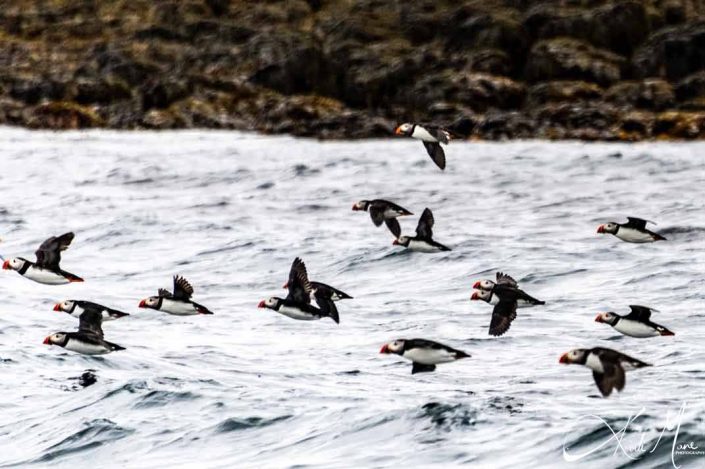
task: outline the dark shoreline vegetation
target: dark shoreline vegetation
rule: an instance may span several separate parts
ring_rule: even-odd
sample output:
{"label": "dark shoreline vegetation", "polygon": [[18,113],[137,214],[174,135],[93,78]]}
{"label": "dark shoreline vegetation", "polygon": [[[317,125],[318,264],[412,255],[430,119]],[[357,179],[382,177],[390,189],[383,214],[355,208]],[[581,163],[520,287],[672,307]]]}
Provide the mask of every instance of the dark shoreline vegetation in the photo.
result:
{"label": "dark shoreline vegetation", "polygon": [[531,138],[600,140],[693,139],[705,137],[705,0],[602,1],[598,0],[471,0],[462,2],[441,0],[298,0],[276,1],[179,0],[14,0],[0,10],[0,124],[50,129],[96,128],[136,129],[220,128],[323,138],[363,138],[388,136],[399,121],[445,123],[460,121],[478,139]]}

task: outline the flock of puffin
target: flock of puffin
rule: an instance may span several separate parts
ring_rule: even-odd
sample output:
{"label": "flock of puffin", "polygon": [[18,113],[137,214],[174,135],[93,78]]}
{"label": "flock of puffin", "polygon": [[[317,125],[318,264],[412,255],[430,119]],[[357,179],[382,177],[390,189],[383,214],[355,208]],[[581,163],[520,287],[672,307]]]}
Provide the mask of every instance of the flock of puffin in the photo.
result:
{"label": "flock of puffin", "polygon": [[[283,286],[289,291],[285,298],[274,297],[261,301],[257,307],[270,309],[295,320],[315,320],[328,317],[339,324],[339,315],[335,302],[353,297],[340,290],[320,282],[309,281],[305,263],[297,257],[290,268],[288,280]],[[125,349],[121,346],[104,339],[102,322],[123,318],[129,314],[90,301],[66,300],[55,305],[54,309],[79,319],[78,331],[72,332],[57,332],[45,337],[44,343],[87,355],[100,355]],[[507,332],[516,316],[518,308],[539,306],[546,303],[526,294],[511,276],[497,271],[495,280],[479,280],[473,286],[472,300],[481,300],[493,306],[489,330],[491,336],[501,336]],[[414,214],[389,200],[360,200],[352,206],[352,211],[367,211],[376,226],[386,225],[395,238],[393,244],[414,251],[429,253],[451,250],[433,239],[434,218],[430,208],[425,208],[417,223],[416,236],[402,236],[397,218]],[[561,355],[559,362],[566,364],[581,364],[592,370],[594,379],[603,396],[608,397],[613,389],[622,390],[625,384],[625,371],[651,365],[620,352],[608,348],[596,347],[591,349],[576,349]],[[3,269],[15,271],[26,278],[42,284],[57,285],[84,281],[79,277],[60,268],[61,253],[69,247],[74,238],[73,232],[45,240],[36,251],[36,263],[20,257],[4,260]],[[412,362],[412,374],[435,371],[436,365],[470,357],[467,353],[431,340],[417,338],[395,340],[382,346],[380,353],[398,355]],[[191,300],[194,290],[187,280],[179,276],[173,276],[173,292],[159,288],[158,294],[140,301],[139,308],[149,308],[175,315],[213,314],[208,308]],[[600,313],[594,321],[607,324],[624,335],[640,338],[675,335],[666,328],[651,321],[652,308],[631,304],[629,314],[622,316],[613,312]],[[447,165],[442,144],[447,144],[455,134],[447,128],[406,123],[396,127],[395,134],[421,140],[434,163],[442,170]],[[649,243],[666,239],[646,228],[647,220],[629,217],[627,223],[610,222],[599,226],[596,232],[612,234],[623,241],[633,243]]]}

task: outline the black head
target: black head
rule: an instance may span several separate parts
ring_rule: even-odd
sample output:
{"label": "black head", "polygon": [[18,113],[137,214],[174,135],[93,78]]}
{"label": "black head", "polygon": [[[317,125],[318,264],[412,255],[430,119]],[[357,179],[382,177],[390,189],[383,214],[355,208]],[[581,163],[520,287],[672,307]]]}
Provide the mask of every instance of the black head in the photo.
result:
{"label": "black head", "polygon": [[68,341],[68,334],[64,332],[58,332],[48,336],[44,339],[43,344],[50,345],[56,345],[61,347],[65,347]]}
{"label": "black head", "polygon": [[585,349],[575,349],[563,354],[560,358],[559,363],[568,364],[580,364],[584,365],[586,363],[587,357],[591,350]]}
{"label": "black head", "polygon": [[259,305],[258,303],[258,308],[265,308],[274,310],[278,310],[281,304],[282,300],[281,298],[274,297],[268,298],[270,299],[260,301]]}
{"label": "black head", "polygon": [[400,236],[399,238],[393,241],[393,245],[398,245],[406,247],[408,247],[411,239],[407,236]]}
{"label": "black head", "polygon": [[395,353],[393,354],[403,355],[404,351],[406,339],[398,339],[386,344],[381,348],[380,353],[386,354]]}
{"label": "black head", "polygon": [[363,211],[367,211],[369,206],[371,202],[368,200],[361,200],[353,205],[352,208],[353,211],[358,211],[362,210]]}
{"label": "black head", "polygon": [[395,129],[395,134],[398,135],[410,136],[413,133],[414,125],[410,123],[404,123],[400,125]]}
{"label": "black head", "polygon": [[597,230],[597,233],[603,234],[602,233],[616,234],[618,230],[620,225],[618,223],[614,222],[608,222],[608,223],[600,225]]}
{"label": "black head", "polygon": [[163,298],[158,296],[153,296],[148,298],[147,298],[140,301],[139,306],[141,308],[148,308],[157,310],[161,309]]}
{"label": "black head", "polygon": [[605,323],[611,326],[614,326],[620,320],[620,316],[612,312],[605,312],[597,315],[595,319],[595,322]]}

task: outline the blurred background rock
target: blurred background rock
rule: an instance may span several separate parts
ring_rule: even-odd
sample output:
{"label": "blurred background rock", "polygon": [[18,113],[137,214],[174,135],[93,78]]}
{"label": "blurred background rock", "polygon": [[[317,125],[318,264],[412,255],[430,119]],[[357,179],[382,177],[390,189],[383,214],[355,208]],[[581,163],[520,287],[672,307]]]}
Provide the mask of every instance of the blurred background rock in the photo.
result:
{"label": "blurred background rock", "polygon": [[408,120],[446,123],[461,120],[476,138],[576,138],[592,140],[636,140],[648,138],[692,139],[705,137],[705,0],[546,0],[472,0],[463,2],[440,0],[297,0],[273,1],[181,0],[0,0],[0,124],[55,129],[102,127],[128,129],[151,128],[228,128],[326,138],[376,137],[389,135],[395,123]]}

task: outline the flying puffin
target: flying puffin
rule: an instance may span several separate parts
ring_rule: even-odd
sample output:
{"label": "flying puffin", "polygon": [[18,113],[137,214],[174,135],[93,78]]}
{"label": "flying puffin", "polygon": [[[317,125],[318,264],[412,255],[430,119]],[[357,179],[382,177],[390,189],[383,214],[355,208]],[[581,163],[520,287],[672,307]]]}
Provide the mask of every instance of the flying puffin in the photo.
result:
{"label": "flying puffin", "polygon": [[622,334],[633,337],[642,338],[658,336],[673,336],[675,334],[663,326],[650,321],[651,312],[656,310],[643,306],[635,305],[630,305],[631,313],[625,316],[622,316],[612,312],[599,313],[595,319],[596,322],[605,323],[609,325]]}
{"label": "flying puffin", "polygon": [[43,343],[47,345],[56,345],[71,351],[88,355],[100,355],[110,353],[114,351],[125,350],[122,346],[104,340],[104,336],[101,325],[102,321],[102,314],[90,308],[79,316],[79,327],[77,332],[57,332],[50,335],[45,338]]}
{"label": "flying puffin", "polygon": [[193,288],[185,278],[177,275],[173,277],[173,294],[167,290],[162,288],[158,289],[158,295],[141,300],[139,304],[139,308],[149,308],[175,315],[184,316],[202,314],[214,314],[208,308],[191,300],[191,297],[194,291]]}
{"label": "flying puffin", "polygon": [[423,339],[398,339],[382,346],[380,353],[385,354],[396,354],[412,361],[412,375],[421,372],[431,372],[435,370],[437,364],[452,362],[464,358],[470,357],[470,355],[462,351],[447,346],[434,341]]}
{"label": "flying puffin", "polygon": [[301,320],[317,320],[325,317],[329,317],[339,324],[339,314],[332,300],[322,301],[317,308],[311,304],[311,298],[313,291],[313,287],[309,281],[305,265],[301,259],[297,257],[293,262],[290,271],[287,286],[289,292],[286,298],[271,297],[270,299],[260,301],[257,308],[267,308],[294,319]]}
{"label": "flying puffin", "polygon": [[375,226],[379,226],[384,222],[393,235],[397,238],[401,235],[401,229],[396,217],[414,215],[411,212],[392,202],[380,199],[374,200],[362,200],[354,204],[352,208],[353,211],[369,211],[372,220]]}
{"label": "flying puffin", "polygon": [[662,240],[666,240],[666,238],[645,228],[647,223],[655,224],[654,222],[634,217],[627,217],[628,223],[621,224],[614,222],[609,222],[598,227],[597,232],[601,234],[607,233],[612,234],[623,241],[633,243],[648,243]]}
{"label": "flying puffin", "polygon": [[[320,282],[308,281],[312,288],[311,295],[311,299],[315,301],[319,306],[319,308],[324,309],[328,311],[337,310],[337,308],[333,302],[334,302],[346,299],[352,299],[353,297],[342,291],[326,284]],[[287,281],[282,288],[289,289],[289,282]]]}
{"label": "flying puffin", "polygon": [[451,249],[433,240],[432,228],[434,224],[434,218],[430,208],[425,208],[419,220],[416,230],[416,237],[401,236],[394,240],[393,245],[403,246],[413,251],[429,253],[443,251],[450,251]]}
{"label": "flying puffin", "polygon": [[411,123],[404,123],[395,128],[395,134],[410,137],[419,140],[421,140],[429,155],[434,162],[441,170],[445,170],[446,162],[445,153],[440,143],[447,144],[451,141],[451,132],[447,129],[442,127],[429,125],[422,125]]}
{"label": "flying puffin", "polygon": [[[497,305],[500,302],[499,297],[490,290],[490,291],[475,289],[472,294],[470,300],[481,300],[493,306]],[[528,301],[522,298],[517,298],[517,308],[522,308],[535,306],[539,304],[545,304],[545,302],[536,303]]]}
{"label": "flying puffin", "polygon": [[518,300],[531,306],[540,305],[544,305],[545,302],[532,297],[524,292],[523,290],[519,289],[518,284],[512,277],[502,272],[496,272],[496,281],[488,280],[476,281],[472,288],[479,290],[483,290],[491,293],[495,293],[499,285],[499,290],[502,290],[505,286],[510,288],[515,289],[519,292]]}
{"label": "flying puffin", "polygon": [[66,300],[60,303],[56,303],[53,309],[55,311],[67,313],[76,318],[80,318],[83,313],[88,310],[92,310],[101,313],[102,321],[107,321],[121,318],[129,315],[129,314],[88,301],[78,300]]}
{"label": "flying puffin", "polygon": [[39,283],[50,285],[56,285],[65,284],[73,282],[83,282],[83,279],[71,273],[62,270],[59,265],[61,260],[61,251],[68,249],[74,237],[74,233],[70,232],[57,237],[51,237],[42,243],[36,252],[36,264],[21,257],[4,260],[3,267],[4,270],[14,270],[24,277]]}
{"label": "flying puffin", "polygon": [[579,364],[589,367],[593,372],[593,376],[598,388],[604,397],[608,397],[614,388],[621,392],[625,385],[625,371],[652,365],[611,349],[599,347],[589,349],[575,349],[562,355],[558,363],[567,364]]}

